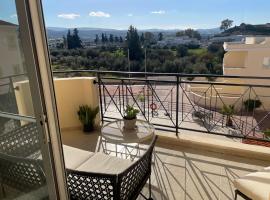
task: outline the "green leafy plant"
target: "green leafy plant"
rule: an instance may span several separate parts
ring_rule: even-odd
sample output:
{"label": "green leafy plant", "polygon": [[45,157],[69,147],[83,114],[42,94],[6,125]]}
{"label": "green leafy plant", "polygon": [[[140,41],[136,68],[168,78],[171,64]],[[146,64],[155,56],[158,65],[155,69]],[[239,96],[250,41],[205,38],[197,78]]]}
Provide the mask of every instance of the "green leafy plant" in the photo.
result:
{"label": "green leafy plant", "polygon": [[143,94],[139,94],[138,96],[138,100],[141,102],[144,102],[145,100],[145,96]]}
{"label": "green leafy plant", "polygon": [[270,140],[270,129],[267,129],[263,132],[266,137]]}
{"label": "green leafy plant", "polygon": [[226,126],[231,127],[233,126],[232,117],[236,112],[234,106],[232,105],[226,106],[228,105],[224,105],[221,111],[223,115],[226,115]]}
{"label": "green leafy plant", "polygon": [[134,108],[135,107],[133,107],[129,105],[127,105],[125,112],[125,114],[124,119],[131,120],[138,118],[137,117],[138,112],[139,114],[139,110]]}
{"label": "green leafy plant", "polygon": [[83,125],[83,129],[85,132],[89,132],[93,130],[94,128],[94,121],[99,111],[99,107],[91,108],[90,106],[86,105],[81,105],[83,106],[79,106],[79,109],[77,113],[79,118],[79,119]]}
{"label": "green leafy plant", "polygon": [[245,109],[249,111],[250,112],[254,111],[255,109],[260,107],[262,104],[263,103],[259,100],[249,99],[244,102]]}
{"label": "green leafy plant", "polygon": [[218,78],[214,77],[208,76],[206,77],[207,81],[212,82],[213,82]]}

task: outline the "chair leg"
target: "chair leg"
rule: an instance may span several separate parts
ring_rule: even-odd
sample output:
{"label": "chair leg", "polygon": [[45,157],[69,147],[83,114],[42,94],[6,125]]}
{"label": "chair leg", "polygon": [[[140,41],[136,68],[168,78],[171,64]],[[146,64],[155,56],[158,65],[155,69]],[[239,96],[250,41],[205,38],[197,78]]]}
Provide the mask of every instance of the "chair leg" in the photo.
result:
{"label": "chair leg", "polygon": [[6,198],[6,194],[5,189],[3,183],[0,183],[1,185],[1,189],[2,195],[5,199]]}
{"label": "chair leg", "polygon": [[148,200],[153,200],[152,195],[151,181],[151,176],[150,174],[149,181],[149,196]]}
{"label": "chair leg", "polygon": [[235,190],[235,196],[234,200],[237,200],[238,192],[238,190]]}

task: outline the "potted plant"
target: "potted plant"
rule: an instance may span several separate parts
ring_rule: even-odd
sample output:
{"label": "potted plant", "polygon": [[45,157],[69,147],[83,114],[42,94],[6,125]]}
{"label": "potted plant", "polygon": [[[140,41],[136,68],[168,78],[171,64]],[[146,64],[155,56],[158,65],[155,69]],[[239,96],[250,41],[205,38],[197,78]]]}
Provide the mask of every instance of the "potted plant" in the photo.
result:
{"label": "potted plant", "polygon": [[249,99],[245,101],[244,104],[246,110],[250,112],[254,111],[255,109],[260,107],[262,104],[260,100]]}
{"label": "potted plant", "polygon": [[126,129],[130,129],[130,130],[135,128],[136,121],[137,119],[137,115],[139,112],[139,110],[129,105],[128,104],[125,111],[125,115],[123,119],[124,119],[124,128]]}
{"label": "potted plant", "polygon": [[228,105],[230,106],[224,105],[221,112],[222,112],[223,115],[226,115],[226,126],[231,127],[233,126],[232,116],[235,114],[235,110],[233,105]]}
{"label": "potted plant", "polygon": [[79,109],[77,113],[80,120],[83,126],[83,131],[86,132],[90,132],[94,130],[94,123],[96,116],[97,115],[99,111],[99,107],[93,108],[87,105],[81,105],[83,106],[79,106]]}
{"label": "potted plant", "polygon": [[269,141],[270,139],[270,129],[267,129],[263,132],[265,136]]}

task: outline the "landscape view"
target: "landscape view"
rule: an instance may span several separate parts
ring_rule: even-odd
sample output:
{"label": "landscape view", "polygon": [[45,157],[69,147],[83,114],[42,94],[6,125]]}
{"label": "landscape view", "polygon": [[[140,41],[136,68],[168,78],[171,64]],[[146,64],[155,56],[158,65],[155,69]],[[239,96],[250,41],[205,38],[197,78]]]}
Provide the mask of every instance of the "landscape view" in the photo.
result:
{"label": "landscape view", "polygon": [[103,200],[239,200],[243,199],[270,200],[270,4],[269,0],[88,0],[0,0],[0,199]]}
{"label": "landscape view", "polygon": [[[239,42],[244,40],[246,36],[265,36],[270,35],[270,27],[266,18],[261,11],[257,16],[255,21],[254,17],[254,12],[248,13],[252,8],[253,4],[249,1],[245,6],[240,3],[234,3],[235,8],[231,10],[223,10],[218,13],[216,7],[222,10],[221,6],[227,8],[231,1],[225,2],[216,2],[208,1],[211,5],[206,8],[207,3],[197,3],[192,7],[192,2],[183,1],[179,2],[173,1],[168,5],[164,5],[163,1],[147,2],[140,1],[145,7],[135,13],[134,6],[140,3],[120,1],[114,2],[121,4],[124,9],[112,7],[110,13],[109,11],[112,2],[105,3],[105,1],[95,2],[92,4],[88,4],[84,1],[79,1],[77,7],[71,12],[57,12],[57,4],[55,9],[46,10],[53,2],[44,0],[45,14],[45,20],[47,27],[47,31],[52,63],[55,69],[80,69],[113,70],[146,72],[183,73],[210,74],[224,74],[222,69],[224,50],[223,46],[224,42]],[[64,5],[67,10],[71,10],[71,4]],[[264,11],[263,4],[260,9]],[[106,12],[101,10],[103,6]],[[190,8],[190,11],[184,9],[186,8]],[[240,10],[241,6],[245,8]]]}

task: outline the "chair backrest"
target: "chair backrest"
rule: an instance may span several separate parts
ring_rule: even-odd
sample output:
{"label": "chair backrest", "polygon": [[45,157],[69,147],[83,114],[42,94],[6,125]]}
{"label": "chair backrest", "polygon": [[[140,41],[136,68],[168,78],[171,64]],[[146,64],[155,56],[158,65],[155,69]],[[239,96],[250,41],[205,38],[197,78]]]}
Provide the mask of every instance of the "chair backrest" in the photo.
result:
{"label": "chair backrest", "polygon": [[28,124],[16,129],[1,135],[0,136],[0,152],[6,154],[18,157],[26,157],[40,150],[40,143],[38,131],[36,124],[37,123],[30,123]]}
{"label": "chair backrest", "polygon": [[42,161],[26,158],[31,156],[31,155],[40,151],[39,137],[37,127],[35,123],[30,123],[10,132],[0,135],[0,173],[1,183],[8,185],[21,191],[30,191],[41,187],[45,185],[46,181],[45,175],[43,169]]}
{"label": "chair backrest", "polygon": [[46,184],[46,180],[41,160],[36,160],[16,157],[0,153],[0,173],[1,183],[24,192],[28,192],[39,188],[45,185]]}
{"label": "chair backrest", "polygon": [[149,147],[142,157],[135,162],[128,168],[122,173],[118,175],[118,188],[119,196],[115,199],[128,200],[137,199],[137,197],[144,186],[148,179],[151,175],[151,171],[152,155],[153,151],[157,138],[157,136],[155,136],[152,141]]}

